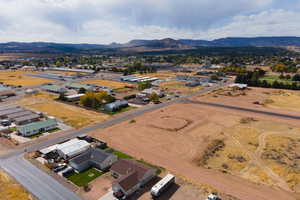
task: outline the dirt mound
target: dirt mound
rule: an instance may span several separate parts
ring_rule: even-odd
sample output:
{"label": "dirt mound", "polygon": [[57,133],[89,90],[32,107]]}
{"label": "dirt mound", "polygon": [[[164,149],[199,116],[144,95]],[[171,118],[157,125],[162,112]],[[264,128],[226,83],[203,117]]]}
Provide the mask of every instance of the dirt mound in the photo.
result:
{"label": "dirt mound", "polygon": [[161,116],[163,117],[156,118],[148,125],[151,127],[156,128],[169,131],[172,132],[177,132],[185,128],[191,124],[193,122],[190,120],[182,118],[178,118],[169,116]]}

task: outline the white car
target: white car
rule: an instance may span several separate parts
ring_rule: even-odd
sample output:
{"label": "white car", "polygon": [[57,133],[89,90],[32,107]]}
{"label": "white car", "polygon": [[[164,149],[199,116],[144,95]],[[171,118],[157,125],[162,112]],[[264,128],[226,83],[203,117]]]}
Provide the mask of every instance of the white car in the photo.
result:
{"label": "white car", "polygon": [[217,195],[213,194],[209,194],[206,200],[221,200]]}

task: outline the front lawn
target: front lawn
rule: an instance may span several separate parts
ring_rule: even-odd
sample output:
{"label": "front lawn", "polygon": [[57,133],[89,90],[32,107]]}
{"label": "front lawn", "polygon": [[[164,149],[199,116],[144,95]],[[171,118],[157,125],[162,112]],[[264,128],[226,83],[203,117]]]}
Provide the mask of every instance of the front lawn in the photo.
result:
{"label": "front lawn", "polygon": [[80,187],[87,185],[89,183],[95,179],[99,177],[105,173],[94,168],[92,168],[80,173],[75,173],[68,177],[68,180],[75,184],[76,185]]}
{"label": "front lawn", "polygon": [[133,157],[129,155],[119,151],[117,151],[113,149],[111,150],[113,150],[113,154],[115,155],[120,159],[132,159]]}

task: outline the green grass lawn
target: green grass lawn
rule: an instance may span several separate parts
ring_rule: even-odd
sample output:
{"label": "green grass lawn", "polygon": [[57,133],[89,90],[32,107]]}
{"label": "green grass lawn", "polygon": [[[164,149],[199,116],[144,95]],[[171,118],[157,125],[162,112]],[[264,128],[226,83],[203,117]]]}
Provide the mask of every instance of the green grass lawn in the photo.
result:
{"label": "green grass lawn", "polygon": [[260,78],[261,81],[265,80],[269,83],[274,83],[272,82],[276,81],[287,84],[291,84],[294,82],[290,79],[281,79],[280,80],[279,75],[272,75],[268,74],[270,75],[265,75],[264,77]]}
{"label": "green grass lawn", "polygon": [[117,151],[113,149],[113,154],[115,155],[120,159],[132,159],[133,157],[129,155],[119,151]]}
{"label": "green grass lawn", "polygon": [[28,136],[28,138],[32,139],[37,138],[43,136],[43,133],[39,133],[41,134],[31,135],[33,136]]}
{"label": "green grass lawn", "polygon": [[80,173],[75,173],[67,178],[67,179],[76,185],[80,187],[87,185],[90,182],[104,174],[105,173],[94,168],[92,168]]}

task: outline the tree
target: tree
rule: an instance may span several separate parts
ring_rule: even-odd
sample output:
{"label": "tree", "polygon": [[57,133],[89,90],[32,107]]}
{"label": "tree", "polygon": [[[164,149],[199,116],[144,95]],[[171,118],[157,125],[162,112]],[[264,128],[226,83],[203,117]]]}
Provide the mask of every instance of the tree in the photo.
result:
{"label": "tree", "polygon": [[147,81],[146,82],[142,82],[138,83],[138,88],[137,86],[138,90],[140,90],[141,91],[145,89],[151,88],[152,86],[151,82]]}
{"label": "tree", "polygon": [[84,88],[80,88],[78,92],[78,94],[85,94],[86,93],[86,89]]}
{"label": "tree", "polygon": [[300,81],[300,75],[299,74],[295,74],[292,79],[292,81]]}
{"label": "tree", "polygon": [[219,79],[218,75],[214,74],[210,76],[210,79],[213,80],[219,80]]}
{"label": "tree", "polygon": [[153,92],[154,93],[151,93],[149,97],[150,101],[155,102],[159,101],[159,97],[157,93]]}

